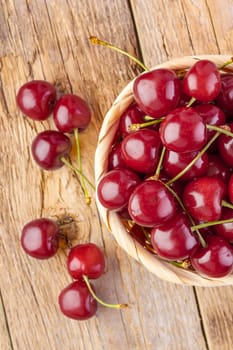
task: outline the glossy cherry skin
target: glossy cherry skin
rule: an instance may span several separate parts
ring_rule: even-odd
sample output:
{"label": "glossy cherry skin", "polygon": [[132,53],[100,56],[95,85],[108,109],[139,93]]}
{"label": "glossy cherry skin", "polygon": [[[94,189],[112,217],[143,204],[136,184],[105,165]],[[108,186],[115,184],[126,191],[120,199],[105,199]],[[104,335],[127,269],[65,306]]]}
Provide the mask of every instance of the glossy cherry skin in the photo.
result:
{"label": "glossy cherry skin", "polygon": [[29,222],[23,227],[21,238],[21,245],[25,252],[29,255],[35,258],[40,259],[46,259],[51,257],[55,255],[58,249],[59,237],[59,228],[55,221],[47,218],[39,218],[41,219],[36,219]]}
{"label": "glossy cherry skin", "polygon": [[[214,226],[213,227],[214,232],[218,235],[226,239],[227,241],[232,242],[233,242],[233,222],[218,224]],[[222,214],[220,220],[225,220],[232,219],[232,222],[233,220],[233,210],[229,208],[224,207],[223,209],[222,207]]]}
{"label": "glossy cherry skin", "polygon": [[221,75],[221,89],[219,94],[216,99],[216,103],[218,107],[219,107],[226,112],[227,116],[233,116],[233,74],[225,74]]}
{"label": "glossy cherry skin", "polygon": [[233,202],[233,174],[231,174],[228,184],[228,196],[232,204]]}
{"label": "glossy cherry skin", "polygon": [[46,170],[56,170],[64,165],[62,161],[61,162],[61,157],[67,157],[70,153],[72,145],[70,140],[67,136],[62,133],[58,131],[52,130],[48,130],[40,133],[36,136],[32,143],[31,151],[34,159],[37,164],[42,168]]}
{"label": "glossy cherry skin", "polygon": [[180,82],[178,78],[172,70],[166,69],[157,69],[142,74],[137,77],[134,82],[133,88],[133,92],[135,100],[141,110],[146,114],[153,117],[161,117],[165,115],[177,106],[179,102],[181,91]]}
{"label": "glossy cherry skin", "polygon": [[184,204],[191,215],[197,220],[206,222],[219,220],[221,213],[222,205],[221,205],[223,197],[226,191],[225,183],[219,178],[215,177],[203,176],[192,181],[188,183],[185,187],[183,197]]}
{"label": "glossy cherry skin", "polygon": [[51,113],[55,103],[56,99],[56,91],[54,86],[48,82],[41,80],[34,80],[24,84],[19,90],[16,97],[16,101],[18,106],[23,113],[30,118],[34,120],[39,120],[41,121],[47,119]]}
{"label": "glossy cherry skin", "polygon": [[217,154],[209,154],[208,157],[208,167],[206,172],[206,176],[215,176],[220,178],[226,183],[228,183],[231,173],[230,169],[222,160]]}
{"label": "glossy cherry skin", "polygon": [[181,212],[177,212],[171,219],[158,227],[152,228],[151,233],[151,242],[154,249],[159,256],[164,258],[168,260],[181,260],[186,259],[199,247],[199,243],[195,235],[192,233],[189,220],[185,214]]}
{"label": "glossy cherry skin", "polygon": [[233,266],[233,252],[232,248],[228,242],[224,238],[217,236],[210,236],[205,238],[207,245],[205,248],[201,247],[191,256],[191,263],[195,270],[199,273],[205,276],[214,278],[218,278],[223,277],[228,275],[232,272]]}
{"label": "glossy cherry skin", "polygon": [[191,66],[191,67],[185,75],[183,81],[183,90],[188,96],[193,97],[200,101],[205,102],[209,102],[215,99],[218,95],[221,87],[221,83],[220,74],[215,64],[208,60],[199,60]]}
{"label": "glossy cherry skin", "polygon": [[175,152],[181,153],[192,152],[200,150],[205,144],[207,139],[207,132],[206,127],[200,115],[192,108],[181,107],[176,109],[169,113],[161,124],[159,131],[162,143],[168,149]]}
{"label": "glossy cherry skin", "polygon": [[90,122],[91,116],[91,112],[89,107],[87,103],[80,97],[76,95],[70,94],[66,94],[61,97],[56,104],[54,109],[53,116],[54,121],[56,126],[59,131],[68,133],[73,132],[74,129],[84,130]]}
{"label": "glossy cherry skin", "polygon": [[119,131],[122,137],[124,137],[131,133],[132,131],[129,130],[130,125],[135,124],[140,124],[144,122],[144,120],[143,118],[145,114],[140,110],[136,104],[132,104],[134,105],[130,105],[127,109],[122,115],[120,119],[119,126]]}
{"label": "glossy cherry skin", "polygon": [[109,172],[103,176],[99,183],[97,187],[97,195],[100,202],[104,207],[108,209],[117,211],[123,209],[128,203],[129,198],[134,189],[138,186],[141,181],[138,175],[130,170],[124,169],[116,169]]}
{"label": "glossy cherry skin", "polygon": [[129,168],[126,164],[123,158],[121,150],[121,143],[117,143],[112,149],[109,154],[108,159],[108,170],[121,169],[125,169]]}
{"label": "glossy cherry skin", "polygon": [[[90,318],[96,314],[97,308],[97,302],[92,296],[86,284],[83,280],[79,280],[72,283],[62,290],[59,296],[59,305],[61,310],[64,315],[70,318],[77,320],[85,320]],[[92,285],[92,289],[94,289],[93,287]]]}
{"label": "glossy cherry skin", "polygon": [[158,160],[161,142],[160,141],[159,133],[156,131],[148,129],[143,129],[132,133],[125,137],[121,144],[121,153],[124,161],[127,166],[133,170],[139,172],[139,173],[150,174],[155,171]]}
{"label": "glossy cherry skin", "polygon": [[129,201],[128,207],[129,213],[133,221],[139,225],[143,226],[152,227],[157,225],[161,225],[168,220],[173,216],[176,210],[176,204],[174,198],[161,181],[155,180],[146,180],[138,186],[136,188],[131,195]]}
{"label": "glossy cherry skin", "polygon": [[[217,144],[218,150],[221,158],[222,158],[225,163],[231,167],[233,167],[233,138],[229,136],[222,134],[218,137]],[[230,124],[229,125],[230,131],[233,132],[233,123],[232,123]]]}
{"label": "glossy cherry skin", "polygon": [[67,261],[67,265],[68,271],[72,277],[72,278],[77,279],[81,279],[85,275],[91,279],[96,279],[100,277],[103,273],[105,268],[105,262],[104,257],[102,252],[98,246],[92,243],[85,244],[80,244],[75,246],[70,250]]}
{"label": "glossy cherry skin", "polygon": [[[176,176],[179,173],[193,160],[198,153],[199,152],[183,153],[179,153],[167,150],[164,157],[163,165],[164,169],[169,176],[172,177]],[[180,179],[181,180],[190,180],[194,178],[194,177],[198,177],[203,176],[207,172],[208,164],[208,156],[205,152],[194,164]]]}

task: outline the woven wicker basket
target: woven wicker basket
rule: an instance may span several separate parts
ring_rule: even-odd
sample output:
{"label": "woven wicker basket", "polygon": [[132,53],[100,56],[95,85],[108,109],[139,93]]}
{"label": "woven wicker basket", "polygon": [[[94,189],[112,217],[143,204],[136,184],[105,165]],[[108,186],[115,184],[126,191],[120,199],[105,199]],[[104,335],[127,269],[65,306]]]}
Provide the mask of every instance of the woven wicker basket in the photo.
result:
{"label": "woven wicker basket", "polygon": [[[177,267],[161,259],[146,249],[130,236],[117,213],[105,209],[100,203],[97,198],[97,203],[100,214],[108,229],[114,236],[119,245],[131,256],[143,265],[150,271],[160,278],[170,282],[186,285],[199,286],[220,286],[233,284],[233,274],[224,278],[214,279],[208,279],[201,276],[193,271]],[[125,110],[133,101],[133,96],[132,91],[133,81],[131,81],[118,96],[110,109],[107,113],[104,119],[99,135],[95,158],[95,177],[97,185],[101,177],[106,173],[108,166],[108,155],[111,149],[112,143],[119,124],[119,118]],[[176,71],[187,70],[197,59],[208,59],[214,62],[219,67],[230,59],[230,55],[203,55],[201,56],[188,56],[171,60],[152,68],[168,68]],[[233,65],[229,65],[226,70],[233,72]]]}

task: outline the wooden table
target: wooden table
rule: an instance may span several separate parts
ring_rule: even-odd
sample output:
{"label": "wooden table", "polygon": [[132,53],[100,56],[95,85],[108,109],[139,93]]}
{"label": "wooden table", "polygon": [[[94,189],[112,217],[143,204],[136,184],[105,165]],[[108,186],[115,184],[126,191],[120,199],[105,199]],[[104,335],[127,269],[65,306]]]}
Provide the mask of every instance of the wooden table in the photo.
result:
{"label": "wooden table", "polygon": [[[15,96],[20,86],[27,81],[34,79],[45,79],[55,84],[59,90],[78,94],[88,101],[93,113],[90,127],[80,135],[83,171],[94,181],[93,162],[98,133],[103,117],[120,90],[141,70],[135,63],[107,48],[92,46],[89,41],[90,35],[96,35],[142,58],[147,67],[177,56],[200,54],[233,54],[233,0],[204,0],[142,0],[1,0],[0,5],[0,116],[1,120],[0,135],[0,200],[1,204],[0,221],[0,260],[1,286],[0,311],[0,349],[31,350],[87,350],[91,349],[100,350],[143,350],[231,350],[233,329],[233,287],[215,288],[195,288],[176,285],[163,282],[147,271],[118,247],[113,237],[101,223],[94,200],[89,208],[85,205],[81,188],[70,170],[64,167],[56,172],[46,172],[39,169],[33,161],[30,152],[31,141],[39,131],[54,127],[52,119],[44,122],[35,122],[24,117],[16,107]],[[61,249],[55,258],[40,262],[27,256],[20,247],[20,238],[23,225],[30,220],[42,216],[56,218],[72,215],[76,221],[75,238],[77,242],[95,242],[104,250],[107,266],[105,275],[94,283],[99,296],[110,302],[128,302],[130,307],[121,311],[99,307],[97,317],[81,322],[68,319],[60,313],[57,300],[58,294],[71,280],[66,270],[67,249]]]}

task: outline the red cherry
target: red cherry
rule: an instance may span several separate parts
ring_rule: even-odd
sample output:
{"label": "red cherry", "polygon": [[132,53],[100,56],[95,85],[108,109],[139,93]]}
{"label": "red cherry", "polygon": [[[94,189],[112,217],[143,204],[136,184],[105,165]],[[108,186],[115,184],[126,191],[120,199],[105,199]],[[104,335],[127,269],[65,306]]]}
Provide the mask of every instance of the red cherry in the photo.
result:
{"label": "red cherry", "polygon": [[228,182],[231,174],[230,169],[222,160],[218,155],[214,154],[210,154],[209,156],[208,154],[208,166],[206,174],[206,176],[215,176],[220,178],[226,183]]}
{"label": "red cherry", "polygon": [[181,212],[177,212],[171,219],[158,227],[154,227],[151,231],[151,242],[154,249],[159,256],[164,258],[168,260],[182,260],[187,258],[198,248],[199,244],[197,239],[192,232],[191,229],[189,220],[185,214]]}
{"label": "red cherry", "polygon": [[124,161],[126,165],[135,171],[146,174],[150,174],[155,171],[158,160],[161,142],[160,141],[159,132],[147,129],[143,129],[132,133],[125,137],[121,144],[121,153]]}
{"label": "red cherry", "polygon": [[233,174],[232,174],[229,180],[228,185],[228,196],[232,204],[233,202]]}
{"label": "red cherry", "polygon": [[205,238],[207,245],[205,248],[201,247],[191,256],[191,261],[192,265],[197,272],[205,276],[216,278],[223,277],[228,275],[232,272],[233,266],[233,252],[232,248],[228,242],[224,238],[217,236],[210,236]]}
{"label": "red cherry", "polygon": [[[224,238],[228,241],[233,243],[233,222],[227,222],[229,223],[218,224],[214,226],[213,225],[213,229],[216,233],[218,235]],[[232,219],[233,217],[233,210],[228,208],[224,208],[226,207],[222,208],[222,214],[220,220],[225,220]]]}
{"label": "red cherry", "polygon": [[[59,305],[61,310],[64,315],[70,318],[77,320],[85,320],[95,315],[97,310],[97,301],[93,297],[88,289],[86,284],[83,280],[79,280],[72,283],[62,290],[59,296]],[[93,286],[90,287],[94,290]]]}
{"label": "red cherry", "polygon": [[199,60],[191,66],[191,67],[185,75],[183,81],[183,90],[188,96],[193,97],[200,101],[205,102],[209,102],[215,99],[218,95],[220,91],[221,85],[220,74],[215,64],[208,60]]}
{"label": "red cherry", "polygon": [[138,225],[152,227],[157,225],[161,225],[168,220],[173,216],[176,210],[176,206],[174,198],[165,186],[161,181],[153,180],[146,180],[135,189],[131,195],[129,201],[128,207],[129,213],[134,222],[138,224]]}
{"label": "red cherry", "polygon": [[115,169],[127,169],[128,167],[125,162],[122,155],[121,148],[121,143],[119,143],[114,146],[109,154],[108,159],[108,169],[109,171]]}
{"label": "red cherry", "polygon": [[217,96],[216,103],[218,107],[219,107],[226,112],[227,116],[232,116],[233,114],[233,74],[224,74],[222,75],[221,76],[221,89],[219,95]]}
{"label": "red cherry", "polygon": [[38,120],[42,121],[48,118],[54,106],[56,99],[56,91],[53,85],[48,82],[40,80],[34,80],[24,84],[19,90],[16,97],[16,101],[18,106],[23,113],[27,116],[34,120]]}
{"label": "red cherry", "polygon": [[69,133],[74,131],[72,130],[77,129],[81,130],[85,129],[88,125],[90,121],[91,117],[91,112],[89,107],[87,103],[80,97],[76,95],[70,94],[66,94],[61,97],[56,104],[53,114],[53,118],[56,126],[59,131]]}
{"label": "red cherry", "polygon": [[119,126],[119,131],[122,137],[124,137],[131,133],[129,129],[130,125],[135,124],[140,124],[144,122],[144,120],[143,118],[145,114],[140,110],[136,104],[132,104],[134,105],[130,105],[127,109],[122,115],[120,119]]}
{"label": "red cherry", "polygon": [[175,152],[182,153],[198,151],[205,145],[207,137],[207,132],[206,127],[200,115],[192,108],[181,107],[176,109],[169,113],[161,124],[159,131],[162,143],[168,149]]}
{"label": "red cherry", "polygon": [[186,207],[194,219],[206,222],[219,220],[220,216],[221,216],[222,200],[226,190],[224,182],[220,178],[214,177],[205,176],[194,180],[188,183],[185,187],[183,196],[183,200]]}
{"label": "red cherry", "polygon": [[59,229],[57,224],[53,220],[46,218],[39,218],[41,219],[36,219],[27,223],[23,228],[21,238],[21,243],[22,247],[27,254],[35,258],[40,259],[46,259],[51,257],[55,255],[58,249],[59,235]]}
{"label": "red cherry", "polygon": [[170,70],[166,69],[158,69],[141,74],[135,79],[133,87],[133,92],[135,100],[139,107],[144,113],[153,117],[162,117],[177,106],[179,102],[181,90],[180,86],[180,82],[178,78],[174,72]]}
{"label": "red cherry", "polygon": [[38,134],[33,141],[31,150],[34,159],[37,164],[42,168],[46,170],[54,170],[60,168],[65,164],[61,161],[61,157],[64,157],[68,156],[71,150],[71,141],[67,136],[60,132],[52,130],[48,130]]}
{"label": "red cherry", "polygon": [[133,172],[129,170],[125,169],[117,169],[109,172],[103,176],[99,183],[97,187],[97,195],[100,202],[105,208],[112,210],[120,210],[124,208],[128,203],[129,198],[132,192],[141,181],[139,177]]}
{"label": "red cherry", "polygon": [[[232,167],[233,165],[233,138],[229,136],[222,134],[218,137],[217,143],[220,156],[226,164]],[[231,123],[230,125],[229,123],[230,131],[233,132],[233,123]]]}
{"label": "red cherry", "polygon": [[102,252],[97,245],[91,243],[86,244],[80,244],[75,246],[70,250],[67,261],[67,266],[69,274],[75,279],[81,279],[85,275],[91,279],[96,279],[100,277],[103,273],[105,268],[105,262],[104,257]]}

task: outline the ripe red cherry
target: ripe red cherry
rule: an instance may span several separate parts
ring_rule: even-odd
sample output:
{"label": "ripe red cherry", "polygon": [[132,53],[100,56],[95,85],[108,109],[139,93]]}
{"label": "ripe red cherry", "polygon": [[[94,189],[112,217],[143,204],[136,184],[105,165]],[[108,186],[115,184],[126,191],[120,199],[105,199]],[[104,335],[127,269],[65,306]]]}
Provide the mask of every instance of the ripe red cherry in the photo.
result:
{"label": "ripe red cherry", "polygon": [[157,225],[161,225],[168,220],[173,216],[176,210],[176,206],[174,198],[161,181],[153,180],[146,180],[135,189],[131,195],[129,201],[128,207],[129,213],[134,222],[138,224],[138,225],[152,227]]}
{"label": "ripe red cherry", "polygon": [[[64,315],[70,318],[77,320],[85,320],[95,315],[97,310],[97,303],[91,294],[86,284],[83,280],[79,280],[72,283],[62,290],[59,296],[59,305],[61,310]],[[90,287],[94,290],[93,286]]]}
{"label": "ripe red cherry", "polygon": [[144,120],[143,118],[145,114],[140,110],[136,104],[132,104],[134,105],[130,105],[127,109],[122,115],[120,119],[119,126],[119,130],[122,137],[123,137],[127,136],[130,132],[129,127],[133,124],[140,124],[144,122]]}
{"label": "ripe red cherry", "polygon": [[[172,177],[176,176],[179,173],[194,159],[197,154],[197,152],[185,153],[179,153],[167,150],[164,157],[163,164],[164,169],[169,176]],[[181,180],[190,180],[194,178],[194,177],[198,177],[202,176],[206,173],[208,166],[208,156],[205,152],[194,164],[181,178]]]}
{"label": "ripe red cherry", "polygon": [[162,143],[168,149],[175,152],[181,153],[198,151],[205,145],[207,137],[207,132],[206,127],[200,115],[192,108],[181,107],[176,109],[169,113],[161,124],[159,131]]}
{"label": "ripe red cherry", "polygon": [[46,218],[39,218],[41,219],[36,219],[27,223],[23,228],[21,238],[21,243],[22,247],[27,254],[35,258],[40,259],[46,259],[51,257],[55,255],[58,249],[59,235],[59,229],[57,224],[53,220]]}
{"label": "ripe red cherry", "polygon": [[161,143],[160,141],[159,132],[148,129],[143,129],[132,133],[125,137],[121,144],[121,153],[124,161],[127,166],[133,170],[139,172],[139,173],[150,174],[155,171],[158,160],[159,152]]}
{"label": "ripe red cherry", "polygon": [[231,174],[230,169],[222,160],[217,154],[212,154],[208,155],[208,166],[206,174],[206,176],[215,176],[220,178],[226,183],[228,183],[229,179]]}
{"label": "ripe red cherry", "polygon": [[70,250],[67,261],[67,266],[69,274],[75,279],[81,279],[85,275],[91,279],[96,279],[100,277],[103,273],[105,268],[105,262],[104,257],[102,252],[96,244],[90,243],[85,244],[80,244],[75,246]]}
{"label": "ripe red cherry", "polygon": [[135,79],[133,87],[133,92],[135,100],[139,107],[144,113],[153,117],[162,117],[177,106],[179,102],[181,91],[180,82],[178,78],[174,72],[170,70],[166,69],[157,69],[142,74]]}
{"label": "ripe red cherry", "polygon": [[116,169],[107,173],[100,181],[97,187],[97,195],[100,202],[105,208],[112,210],[120,210],[125,207],[128,203],[129,198],[132,192],[135,188],[141,181],[137,174],[129,170],[125,169]]}
{"label": "ripe red cherry", "polygon": [[[224,238],[228,241],[231,242],[233,242],[233,222],[227,222],[229,223],[218,224],[214,226],[213,227],[213,231],[214,229],[215,233]],[[225,206],[222,210],[222,214],[220,220],[224,220],[233,219],[233,210],[228,208],[225,208]]]}
{"label": "ripe red cherry", "polygon": [[232,272],[233,266],[233,252],[232,248],[228,242],[224,238],[217,236],[209,236],[205,238],[207,245],[205,248],[201,247],[191,256],[191,261],[192,265],[196,271],[203,275],[210,277],[217,278],[226,276]]}
{"label": "ripe red cherry", "polygon": [[215,221],[220,219],[221,213],[222,205],[221,205],[223,197],[226,191],[225,185],[223,181],[219,178],[215,177],[204,176],[188,183],[185,187],[183,196],[183,200],[186,207],[194,219],[205,222],[210,221]]}
{"label": "ripe red cherry", "polygon": [[76,95],[70,94],[66,94],[61,97],[56,104],[53,114],[53,118],[56,126],[59,131],[69,133],[74,131],[72,130],[77,129],[81,130],[85,129],[88,125],[90,121],[91,117],[91,112],[89,107],[87,103],[80,97]]}
{"label": "ripe red cherry", "polygon": [[[226,164],[232,167],[233,167],[233,138],[229,136],[222,134],[218,137],[217,143],[218,149],[220,156]],[[230,125],[229,123],[230,131],[233,132],[233,123],[231,123]]]}
{"label": "ripe red cherry", "polygon": [[27,116],[34,120],[38,120],[42,121],[48,118],[54,106],[56,99],[56,91],[53,85],[48,82],[40,80],[34,80],[24,84],[19,90],[16,97],[16,101],[18,106],[23,113]]}
{"label": "ripe red cherry", "polygon": [[68,156],[71,150],[71,141],[67,136],[60,132],[52,130],[48,130],[40,133],[36,136],[32,143],[32,147],[31,149],[33,157],[37,164],[42,168],[46,170],[54,170],[59,168],[64,165],[60,158]]}
{"label": "ripe red cherry", "polygon": [[228,196],[232,204],[233,202],[233,174],[232,174],[229,180],[228,185]]}
{"label": "ripe red cherry", "polygon": [[198,248],[199,244],[198,240],[192,232],[191,229],[189,220],[185,214],[181,212],[177,212],[171,219],[158,227],[154,227],[151,231],[151,242],[154,249],[159,256],[164,258],[168,260],[182,260],[187,258]]}
{"label": "ripe red cherry", "polygon": [[225,75],[221,75],[221,89],[219,95],[217,96],[216,103],[221,109],[225,111],[228,116],[232,116],[233,104],[233,74],[223,74]]}
{"label": "ripe red cherry", "polygon": [[122,155],[121,148],[121,143],[119,143],[114,146],[109,154],[108,159],[108,169],[109,171],[115,169],[124,169],[129,167],[126,165]]}
{"label": "ripe red cherry", "polygon": [[218,95],[220,91],[221,85],[220,74],[215,64],[208,60],[200,60],[195,63],[192,66],[185,75],[183,81],[183,90],[188,96],[193,97],[200,101],[205,102],[209,102],[215,99]]}

